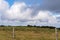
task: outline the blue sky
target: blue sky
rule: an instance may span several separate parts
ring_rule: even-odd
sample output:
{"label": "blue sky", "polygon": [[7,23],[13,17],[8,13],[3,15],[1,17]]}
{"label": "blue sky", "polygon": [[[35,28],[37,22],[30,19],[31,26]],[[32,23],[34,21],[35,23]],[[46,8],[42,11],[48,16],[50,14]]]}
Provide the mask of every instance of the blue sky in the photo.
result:
{"label": "blue sky", "polygon": [[26,25],[31,24],[29,25],[34,25],[45,26],[43,25],[48,26],[52,26],[59,27],[60,25],[60,0],[0,0],[0,25]]}
{"label": "blue sky", "polygon": [[14,2],[24,2],[28,5],[39,4],[41,4],[42,0],[6,0],[10,5],[10,7],[13,3],[14,5]]}
{"label": "blue sky", "polygon": [[14,0],[6,0],[10,5],[11,6],[14,2]]}

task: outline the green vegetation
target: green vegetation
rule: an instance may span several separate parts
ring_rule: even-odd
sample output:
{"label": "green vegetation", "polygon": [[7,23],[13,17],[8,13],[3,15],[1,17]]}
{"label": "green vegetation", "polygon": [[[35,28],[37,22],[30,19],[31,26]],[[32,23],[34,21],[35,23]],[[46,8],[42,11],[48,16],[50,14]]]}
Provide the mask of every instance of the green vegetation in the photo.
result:
{"label": "green vegetation", "polygon": [[[28,26],[4,26],[2,25],[2,26],[0,26],[0,40],[57,40],[55,39],[57,37],[55,36],[55,27],[52,27],[52,26],[49,27],[49,26],[42,26],[40,27],[40,26],[30,26],[29,24]],[[15,30],[15,35],[14,35],[15,36],[14,39],[13,39],[12,34],[14,33],[12,31],[13,30],[13,27],[14,27]],[[60,29],[58,29],[58,40],[60,40]],[[3,26],[3,27],[2,26]]]}

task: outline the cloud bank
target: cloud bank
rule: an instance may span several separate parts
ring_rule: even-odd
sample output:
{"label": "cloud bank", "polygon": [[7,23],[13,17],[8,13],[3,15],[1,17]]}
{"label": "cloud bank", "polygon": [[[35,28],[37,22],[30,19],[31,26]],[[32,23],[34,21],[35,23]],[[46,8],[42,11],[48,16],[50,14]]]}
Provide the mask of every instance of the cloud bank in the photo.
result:
{"label": "cloud bank", "polygon": [[[4,0],[0,0],[0,24],[5,24],[5,25],[28,25],[28,24],[31,24],[31,25],[50,25],[50,26],[58,23],[58,19],[57,19],[57,16],[53,15],[53,12],[50,11],[54,11],[54,12],[57,12],[55,10],[58,10],[59,11],[60,9],[58,9],[57,4],[59,4],[58,6],[60,5],[58,1],[59,1],[59,0],[56,1],[56,0],[55,0],[55,2],[53,3],[54,0],[52,1],[52,0],[49,1],[48,0],[45,1],[43,0],[44,3],[42,3],[43,4],[36,7],[36,6],[33,6],[32,5],[30,6],[25,3],[25,2],[16,2],[10,8],[8,2],[4,1]],[[59,15],[58,17],[60,17]],[[54,3],[57,3],[57,4]],[[51,3],[52,2],[52,3]],[[48,4],[49,3],[49,4]],[[55,5],[54,5],[55,4]],[[55,7],[54,7],[55,6]]]}
{"label": "cloud bank", "polygon": [[40,7],[41,9],[53,11],[58,12],[60,11],[60,0],[41,0],[43,1],[41,6]]}

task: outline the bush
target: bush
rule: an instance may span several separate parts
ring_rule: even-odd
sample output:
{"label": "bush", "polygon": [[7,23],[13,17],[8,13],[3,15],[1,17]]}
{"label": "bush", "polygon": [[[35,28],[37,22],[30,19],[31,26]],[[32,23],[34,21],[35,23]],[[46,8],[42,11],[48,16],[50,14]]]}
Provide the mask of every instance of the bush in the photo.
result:
{"label": "bush", "polygon": [[27,25],[27,27],[34,27],[31,25]]}
{"label": "bush", "polygon": [[0,27],[4,27],[6,26],[2,25]]}

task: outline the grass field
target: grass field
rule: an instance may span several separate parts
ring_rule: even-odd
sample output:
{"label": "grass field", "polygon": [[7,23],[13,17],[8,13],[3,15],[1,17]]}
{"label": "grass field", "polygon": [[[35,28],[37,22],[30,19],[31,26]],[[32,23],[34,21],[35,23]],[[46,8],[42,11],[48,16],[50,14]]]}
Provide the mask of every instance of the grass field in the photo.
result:
{"label": "grass field", "polygon": [[[46,28],[42,28],[30,27],[14,27],[15,29],[15,35],[14,39],[13,39],[12,34],[13,34],[12,31],[13,30],[12,27],[0,27],[0,40],[51,40],[56,40],[55,31],[55,29]],[[60,40],[60,30],[58,30],[58,40]]]}

